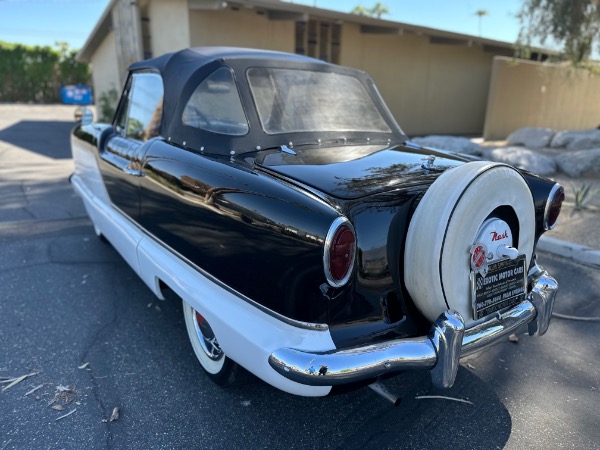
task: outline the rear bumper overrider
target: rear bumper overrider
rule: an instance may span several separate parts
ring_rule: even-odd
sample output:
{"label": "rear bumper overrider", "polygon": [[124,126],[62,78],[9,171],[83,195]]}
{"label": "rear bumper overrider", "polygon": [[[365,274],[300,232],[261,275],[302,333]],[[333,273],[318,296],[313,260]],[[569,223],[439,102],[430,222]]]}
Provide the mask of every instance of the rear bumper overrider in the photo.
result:
{"label": "rear bumper overrider", "polygon": [[557,281],[537,265],[528,273],[528,282],[532,289],[524,301],[494,318],[465,330],[464,320],[458,312],[449,310],[440,315],[431,328],[427,336],[394,340],[352,348],[321,352],[313,352],[289,348],[282,348],[275,351],[268,357],[271,367],[288,379],[310,386],[332,386],[372,379],[385,374],[403,371],[429,369],[434,387],[449,388],[454,384],[460,358],[485,348],[503,339],[526,325],[530,335],[542,335],[547,331],[558,286]]}

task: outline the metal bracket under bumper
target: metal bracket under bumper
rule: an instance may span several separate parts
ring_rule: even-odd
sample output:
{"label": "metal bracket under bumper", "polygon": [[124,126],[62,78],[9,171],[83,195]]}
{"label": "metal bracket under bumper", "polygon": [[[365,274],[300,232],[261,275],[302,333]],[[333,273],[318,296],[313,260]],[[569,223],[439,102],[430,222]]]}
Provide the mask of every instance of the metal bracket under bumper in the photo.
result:
{"label": "metal bracket under bumper", "polygon": [[286,378],[303,384],[315,386],[330,386],[350,383],[375,378],[384,374],[401,371],[430,369],[433,385],[442,388],[449,388],[454,384],[459,364],[460,357],[476,352],[508,336],[527,324],[530,336],[534,334],[543,335],[548,327],[558,286],[555,279],[536,265],[530,272],[528,278],[532,288],[525,300],[502,314],[498,313],[496,317],[466,330],[463,319],[458,312],[451,310],[445,312],[436,320],[427,336],[394,340],[352,348],[321,352],[313,352],[289,348],[281,348],[272,353],[269,358],[270,366]]}

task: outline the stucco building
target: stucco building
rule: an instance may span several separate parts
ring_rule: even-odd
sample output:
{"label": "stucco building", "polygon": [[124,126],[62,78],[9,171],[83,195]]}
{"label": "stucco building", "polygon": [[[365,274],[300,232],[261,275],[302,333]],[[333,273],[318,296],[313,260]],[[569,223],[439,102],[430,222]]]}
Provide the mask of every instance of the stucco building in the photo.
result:
{"label": "stucco building", "polygon": [[494,56],[513,56],[513,44],[401,23],[342,13],[275,0],[235,0],[226,2],[219,0],[112,0],[103,14],[80,53],[80,59],[92,63],[96,99],[110,89],[121,90],[128,64],[143,58],[149,58],[186,47],[218,45],[262,48],[302,54],[365,70],[372,75],[388,105],[402,127],[410,135],[435,133],[444,134],[480,135],[484,128]]}

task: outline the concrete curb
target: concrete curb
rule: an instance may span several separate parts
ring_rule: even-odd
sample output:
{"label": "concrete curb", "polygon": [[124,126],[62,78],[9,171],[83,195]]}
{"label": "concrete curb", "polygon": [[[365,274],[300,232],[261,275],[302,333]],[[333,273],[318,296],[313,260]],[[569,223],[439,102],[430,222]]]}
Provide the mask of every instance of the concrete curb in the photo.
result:
{"label": "concrete curb", "polygon": [[600,268],[600,250],[598,250],[582,245],[545,236],[542,236],[538,242],[537,246],[537,250],[554,254],[573,260],[578,263],[596,268]]}

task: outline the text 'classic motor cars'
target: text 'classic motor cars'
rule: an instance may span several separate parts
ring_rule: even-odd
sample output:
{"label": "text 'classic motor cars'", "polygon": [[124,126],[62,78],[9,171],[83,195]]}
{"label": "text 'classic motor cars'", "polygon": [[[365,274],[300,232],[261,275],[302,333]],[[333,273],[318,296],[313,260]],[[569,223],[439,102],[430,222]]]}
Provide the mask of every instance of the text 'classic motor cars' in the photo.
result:
{"label": "text 'classic motor cars'", "polygon": [[453,386],[460,358],[524,329],[542,336],[548,327],[558,284],[536,262],[535,245],[542,234],[555,226],[564,196],[563,187],[547,179],[503,164],[477,160],[451,152],[421,147],[410,142],[387,109],[372,80],[365,73],[293,54],[234,48],[194,48],[133,64],[112,124],[92,124],[86,116],[71,134],[75,171],[70,181],[83,200],[97,234],[105,237],[160,299],[168,288],[183,300],[185,321],[194,352],[210,379],[223,386],[232,382],[241,366],[279,389],[303,396],[324,396],[339,389],[377,383],[384,376],[410,370],[430,370],[434,387]]}

